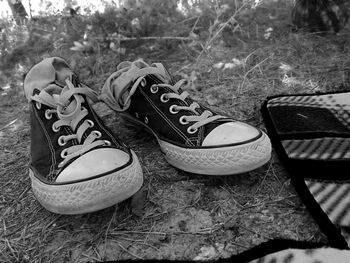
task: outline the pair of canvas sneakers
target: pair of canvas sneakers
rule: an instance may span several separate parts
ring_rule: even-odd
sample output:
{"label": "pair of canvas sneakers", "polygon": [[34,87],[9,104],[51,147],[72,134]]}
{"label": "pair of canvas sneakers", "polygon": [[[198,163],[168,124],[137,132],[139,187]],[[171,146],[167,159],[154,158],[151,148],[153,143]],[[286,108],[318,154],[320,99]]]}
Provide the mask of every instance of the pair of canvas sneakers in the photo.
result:
{"label": "pair of canvas sneakers", "polygon": [[99,95],[80,81],[63,58],[53,57],[42,60],[31,68],[27,74],[24,83],[25,94],[29,101],[30,107],[31,142],[31,161],[29,171],[33,192],[40,203],[50,211],[61,214],[79,214],[99,210],[113,205],[130,197],[140,189],[143,183],[142,169],[135,153],[107,128],[91,106],[92,102],[103,101],[111,108],[121,114],[128,120],[145,128],[156,137],[164,157],[172,165],[187,172],[210,175],[226,175],[248,172],[261,166],[269,160],[271,155],[271,142],[264,132],[249,125],[218,114],[192,100],[187,92],[181,89],[187,85],[185,79],[175,82],[161,63],[149,65],[141,60],[120,63],[116,71],[106,81]]}

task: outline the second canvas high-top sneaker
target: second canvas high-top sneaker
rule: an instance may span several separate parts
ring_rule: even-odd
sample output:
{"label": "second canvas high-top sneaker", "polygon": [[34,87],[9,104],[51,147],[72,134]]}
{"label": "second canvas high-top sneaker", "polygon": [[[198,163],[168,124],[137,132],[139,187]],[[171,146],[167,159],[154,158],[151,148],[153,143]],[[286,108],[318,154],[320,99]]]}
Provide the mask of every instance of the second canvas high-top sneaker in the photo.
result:
{"label": "second canvas high-top sneaker", "polygon": [[31,148],[31,160],[29,174],[31,179],[33,192],[40,203],[50,211],[62,214],[77,214],[95,211],[111,206],[133,195],[141,186],[143,182],[142,170],[136,155],[107,129],[91,107],[89,101],[96,101],[97,97],[95,92],[80,82],[63,59],[56,57],[46,59],[32,67],[26,76],[24,83],[24,90],[30,104]]}
{"label": "second canvas high-top sneaker", "polygon": [[134,62],[123,62],[119,64],[116,71],[106,81],[102,89],[100,97],[110,107],[120,113],[127,119],[145,128],[155,136],[166,159],[170,164],[180,169],[194,173],[212,175],[223,175],[243,173],[260,167],[270,159],[271,153],[271,147],[270,140],[264,132],[243,122],[236,121],[228,117],[219,115],[191,99],[188,93],[182,89],[186,84],[184,79],[175,83],[161,63],[149,65],[140,60]]}

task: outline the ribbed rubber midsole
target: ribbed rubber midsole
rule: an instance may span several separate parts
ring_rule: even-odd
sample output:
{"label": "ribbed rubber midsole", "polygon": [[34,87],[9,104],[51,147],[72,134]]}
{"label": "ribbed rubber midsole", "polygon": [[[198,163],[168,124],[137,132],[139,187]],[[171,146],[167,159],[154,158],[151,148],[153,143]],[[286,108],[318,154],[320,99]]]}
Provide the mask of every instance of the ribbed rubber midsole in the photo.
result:
{"label": "ribbed rubber midsole", "polygon": [[264,132],[261,137],[255,141],[245,144],[227,147],[195,149],[191,148],[183,148],[158,139],[161,148],[168,162],[178,168],[189,172],[202,174],[215,175],[226,175],[244,173],[255,169],[263,165],[271,159],[271,144],[267,135]]}
{"label": "ribbed rubber midsole", "polygon": [[96,211],[113,205],[130,197],[141,188],[143,181],[142,169],[137,157],[133,151],[133,162],[128,166],[121,170],[106,175],[101,177],[86,181],[69,184],[57,185],[52,185],[46,184],[41,181],[34,175],[32,170],[29,170],[29,175],[31,179],[33,192],[39,202],[48,210],[55,213],[64,214],[81,214]]}

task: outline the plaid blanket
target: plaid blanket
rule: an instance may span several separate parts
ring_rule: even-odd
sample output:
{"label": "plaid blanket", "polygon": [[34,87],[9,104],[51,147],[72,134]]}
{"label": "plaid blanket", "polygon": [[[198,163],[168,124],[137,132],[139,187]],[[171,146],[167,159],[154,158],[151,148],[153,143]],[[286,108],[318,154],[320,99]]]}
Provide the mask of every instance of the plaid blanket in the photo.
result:
{"label": "plaid blanket", "polygon": [[347,247],[345,239],[341,232],[341,228],[350,228],[350,92],[341,93],[282,95],[268,98],[261,109],[267,130],[279,158],[285,166],[298,193],[314,218],[328,238],[330,245],[343,248]]}

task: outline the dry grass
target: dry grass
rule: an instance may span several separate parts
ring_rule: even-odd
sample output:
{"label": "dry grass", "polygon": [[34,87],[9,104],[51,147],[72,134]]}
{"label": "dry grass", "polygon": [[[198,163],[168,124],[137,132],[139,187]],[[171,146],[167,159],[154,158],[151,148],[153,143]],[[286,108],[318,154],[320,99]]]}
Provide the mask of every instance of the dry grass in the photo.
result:
{"label": "dry grass", "polygon": [[[147,196],[143,217],[133,215],[129,200],[104,210],[85,215],[67,216],[53,214],[42,208],[33,196],[27,171],[30,141],[27,108],[19,78],[17,76],[10,93],[0,97],[1,116],[0,121],[0,257],[0,262],[84,262],[125,259],[191,259],[200,254],[202,247],[214,247],[216,252],[213,258],[226,257],[241,252],[267,240],[279,237],[298,240],[325,241],[324,237],[297,196],[284,169],[274,153],[272,160],[265,166],[249,173],[235,176],[213,177],[194,175],[175,169],[166,163],[156,143],[147,133],[130,127],[102,103],[95,105],[96,110],[115,134],[123,139],[137,154],[143,166]],[[197,77],[196,88],[190,91],[194,97],[213,108],[264,129],[259,110],[262,102],[268,96],[282,93],[313,92],[346,89],[350,79],[350,48],[346,43],[350,36],[347,30],[338,35],[322,38],[312,34],[291,33],[288,26],[289,6],[280,2],[274,6],[264,5],[249,13],[250,21],[243,25],[240,32],[224,35],[224,42],[218,40],[208,54],[201,59],[195,70]],[[112,73],[117,62],[106,53],[91,65],[91,57],[80,60],[63,49],[54,52],[70,59],[82,79],[96,89],[100,88],[105,78]],[[126,56],[130,60],[141,57],[149,61],[161,61],[174,72],[182,72],[189,76],[196,62],[188,56],[188,50],[180,49],[173,54],[145,53],[141,47]],[[234,58],[244,61],[245,65],[225,70],[213,68],[214,63],[229,62]],[[274,31],[269,39],[262,37],[267,27],[273,27]],[[266,15],[266,9],[279,15],[274,19],[269,19]],[[14,125],[5,126],[15,119]]]}

